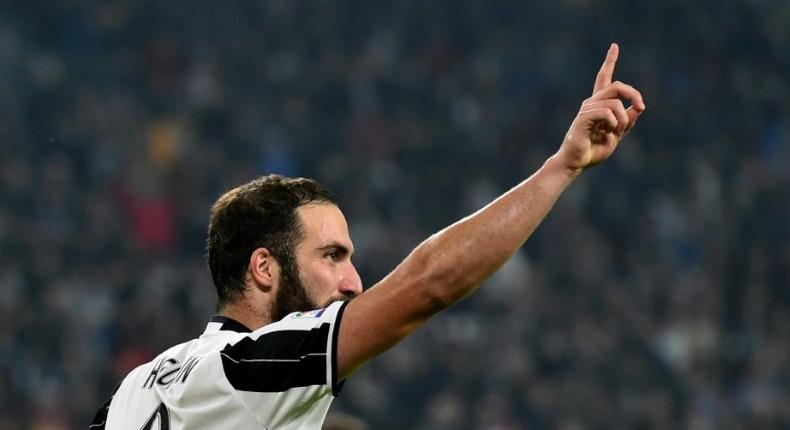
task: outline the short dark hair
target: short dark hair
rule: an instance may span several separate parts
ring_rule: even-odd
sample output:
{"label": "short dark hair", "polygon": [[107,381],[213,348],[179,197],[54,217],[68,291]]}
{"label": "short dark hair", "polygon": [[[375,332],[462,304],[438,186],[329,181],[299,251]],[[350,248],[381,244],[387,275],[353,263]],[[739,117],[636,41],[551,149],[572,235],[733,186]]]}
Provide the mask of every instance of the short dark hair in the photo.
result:
{"label": "short dark hair", "polygon": [[298,207],[312,203],[336,203],[330,192],[314,180],[307,178],[291,178],[278,175],[270,175],[260,177],[224,193],[211,207],[207,244],[207,262],[218,296],[218,310],[242,296],[245,288],[245,278],[250,256],[255,249],[262,247],[267,248],[281,265],[295,266],[295,247],[302,238],[302,231],[297,212]]}

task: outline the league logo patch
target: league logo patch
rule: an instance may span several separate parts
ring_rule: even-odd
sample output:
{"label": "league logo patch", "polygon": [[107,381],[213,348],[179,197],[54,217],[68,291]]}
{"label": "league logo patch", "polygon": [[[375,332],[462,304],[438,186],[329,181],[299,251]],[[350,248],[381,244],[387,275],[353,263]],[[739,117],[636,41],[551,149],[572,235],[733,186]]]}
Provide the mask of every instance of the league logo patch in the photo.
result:
{"label": "league logo patch", "polygon": [[292,314],[292,318],[318,318],[323,314],[326,309],[322,308],[323,309],[312,310],[314,311],[302,312],[296,312]]}

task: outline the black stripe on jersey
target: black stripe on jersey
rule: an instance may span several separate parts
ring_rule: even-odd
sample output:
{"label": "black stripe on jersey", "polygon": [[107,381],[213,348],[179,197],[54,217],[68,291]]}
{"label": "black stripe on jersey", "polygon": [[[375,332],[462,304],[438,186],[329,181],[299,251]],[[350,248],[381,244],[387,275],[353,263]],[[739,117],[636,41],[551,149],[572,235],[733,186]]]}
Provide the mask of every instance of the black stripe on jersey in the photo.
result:
{"label": "black stripe on jersey", "polygon": [[326,375],[326,349],[330,326],[328,322],[310,330],[286,330],[267,333],[254,340],[248,337],[231,346],[226,347],[221,353],[223,367],[226,377],[233,387],[238,390],[261,392],[282,392],[291,388],[327,384]]}
{"label": "black stripe on jersey", "polygon": [[97,412],[92,422],[87,429],[91,430],[103,430],[105,429],[107,417],[112,399],[120,386],[120,384],[118,384],[108,400],[105,403]]}
{"label": "black stripe on jersey", "polygon": [[215,315],[211,317],[210,322],[217,322],[222,324],[219,330],[227,330],[239,332],[252,332],[249,328],[245,326],[241,323],[231,318],[219,315]]}
{"label": "black stripe on jersey", "polygon": [[335,329],[332,338],[332,355],[331,359],[332,369],[332,377],[331,386],[333,395],[337,397],[340,393],[346,380],[340,381],[337,380],[338,376],[338,359],[337,355],[338,347],[338,336],[340,329],[340,322],[342,321],[342,317],[348,302],[344,302],[341,306],[337,313],[335,320]]}

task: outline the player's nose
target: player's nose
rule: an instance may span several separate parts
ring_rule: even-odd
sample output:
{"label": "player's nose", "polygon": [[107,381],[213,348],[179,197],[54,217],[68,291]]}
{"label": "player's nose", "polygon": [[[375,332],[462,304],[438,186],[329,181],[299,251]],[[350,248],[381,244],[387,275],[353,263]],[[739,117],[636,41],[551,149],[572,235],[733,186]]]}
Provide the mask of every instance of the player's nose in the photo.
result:
{"label": "player's nose", "polygon": [[353,265],[351,265],[341,281],[339,287],[339,291],[344,295],[351,297],[353,297],[359,294],[363,291],[361,279],[358,273]]}

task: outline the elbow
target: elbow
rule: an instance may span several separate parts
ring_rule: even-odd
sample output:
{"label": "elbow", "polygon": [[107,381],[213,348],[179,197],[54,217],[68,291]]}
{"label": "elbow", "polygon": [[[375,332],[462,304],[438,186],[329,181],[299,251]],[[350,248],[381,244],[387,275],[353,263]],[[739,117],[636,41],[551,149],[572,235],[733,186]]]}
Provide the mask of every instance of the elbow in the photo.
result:
{"label": "elbow", "polygon": [[432,313],[436,313],[451,306],[472,294],[476,289],[478,285],[470,280],[456,274],[444,272],[437,276],[425,281],[427,286],[423,289],[424,293],[424,299]]}
{"label": "elbow", "polygon": [[433,281],[426,280],[423,288],[420,289],[423,306],[426,310],[428,315],[433,315],[451,306],[456,302],[448,292],[446,289],[442,288],[442,285]]}
{"label": "elbow", "polygon": [[433,314],[449,307],[468,295],[474,290],[475,285],[455,259],[445,254],[430,252],[432,248],[429,241],[423,260],[421,273],[416,282],[421,286],[419,290],[426,308]]}

